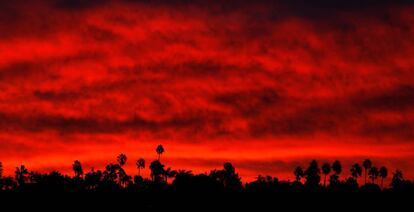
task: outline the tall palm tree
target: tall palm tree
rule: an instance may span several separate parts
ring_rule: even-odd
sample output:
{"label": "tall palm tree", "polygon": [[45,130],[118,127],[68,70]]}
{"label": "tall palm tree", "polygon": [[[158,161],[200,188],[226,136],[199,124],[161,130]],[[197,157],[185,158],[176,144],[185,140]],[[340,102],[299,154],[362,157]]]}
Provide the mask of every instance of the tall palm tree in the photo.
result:
{"label": "tall palm tree", "polygon": [[157,146],[156,151],[158,155],[158,160],[160,160],[161,153],[162,155],[165,151],[164,148],[161,144]]}
{"label": "tall palm tree", "polygon": [[381,166],[383,167],[380,167],[379,171],[379,175],[381,178],[381,188],[383,188],[383,182],[386,177],[387,179],[388,174],[388,170],[385,166]]}
{"label": "tall palm tree", "polygon": [[372,182],[372,183],[376,183],[375,182],[379,174],[378,168],[374,166],[373,167],[372,166],[368,172],[368,174]]}
{"label": "tall palm tree", "polygon": [[294,170],[294,174],[296,178],[297,183],[298,181],[299,183],[301,179],[304,175],[304,169],[303,171],[302,167],[299,166]]}
{"label": "tall palm tree", "polygon": [[127,160],[127,156],[124,154],[122,153],[117,156],[117,161],[118,163],[122,168],[123,164],[124,166]]}
{"label": "tall palm tree", "polygon": [[362,175],[362,167],[357,163],[356,163],[353,165],[352,166],[350,170],[351,171],[351,175],[356,181],[358,177]]}
{"label": "tall palm tree", "polygon": [[15,178],[19,185],[20,186],[26,183],[26,182],[28,178],[29,172],[27,168],[23,165],[19,166],[21,167],[16,167],[15,174]]}
{"label": "tall palm tree", "polygon": [[372,166],[372,161],[368,159],[366,159],[363,161],[363,165],[365,172],[364,177],[365,175],[365,183],[366,185],[367,177],[367,172]]}
{"label": "tall palm tree", "polygon": [[145,167],[145,160],[142,158],[141,158],[137,160],[136,163],[137,168],[139,171],[138,175],[141,176],[140,174],[140,170],[141,168],[144,169]]}
{"label": "tall palm tree", "polygon": [[84,173],[83,170],[82,166],[79,160],[75,160],[72,166],[72,168],[74,172],[76,177],[81,177],[83,174]]}
{"label": "tall palm tree", "polygon": [[326,187],[326,180],[327,176],[327,174],[328,176],[331,171],[331,167],[329,163],[326,163],[322,165],[322,172],[324,175],[324,187]]}

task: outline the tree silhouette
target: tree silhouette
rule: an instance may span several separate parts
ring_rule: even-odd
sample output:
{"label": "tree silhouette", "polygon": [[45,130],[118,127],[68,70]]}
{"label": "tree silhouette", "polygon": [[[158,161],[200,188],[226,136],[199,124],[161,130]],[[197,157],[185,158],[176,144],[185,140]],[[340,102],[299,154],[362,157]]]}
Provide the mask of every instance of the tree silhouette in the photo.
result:
{"label": "tree silhouette", "polygon": [[368,174],[373,184],[375,184],[377,178],[379,174],[378,168],[374,166],[373,167],[372,166],[368,172]]}
{"label": "tree silhouette", "polygon": [[388,170],[385,166],[381,166],[383,167],[380,167],[379,171],[379,175],[381,178],[381,188],[383,188],[383,182],[386,177],[387,179],[388,174]]}
{"label": "tree silhouette", "polygon": [[342,167],[341,163],[337,160],[332,164],[332,169],[334,173],[330,178],[330,183],[331,185],[338,184],[339,184],[340,180],[339,182],[339,176],[342,172]]}
{"label": "tree silhouette", "polygon": [[324,175],[324,187],[326,187],[326,180],[327,176],[327,174],[328,176],[331,171],[331,167],[329,163],[324,163],[322,166],[322,172]]}
{"label": "tree silhouette", "polygon": [[342,171],[342,167],[341,163],[337,160],[332,164],[332,169],[336,175],[340,175]]}
{"label": "tree silhouette", "polygon": [[234,167],[230,162],[226,162],[223,166],[223,170],[215,170],[210,172],[210,177],[212,178],[218,182],[226,188],[233,191],[238,190],[242,188],[241,178],[239,176],[236,172]]}
{"label": "tree silhouette", "polygon": [[23,165],[19,166],[21,167],[16,167],[15,174],[15,178],[19,185],[21,186],[25,184],[27,182],[29,173],[28,169]]}
{"label": "tree silhouette", "polygon": [[138,170],[138,175],[141,176],[140,173],[141,168],[144,169],[145,167],[145,160],[142,158],[141,158],[136,161],[136,165]]}
{"label": "tree silhouette", "polygon": [[75,174],[75,176],[79,178],[80,177],[84,174],[83,171],[83,170],[82,166],[80,162],[81,161],[75,160],[72,166],[72,168]]}
{"label": "tree silhouette", "polygon": [[149,167],[151,171],[151,177],[153,182],[158,182],[158,183],[163,181],[163,178],[161,176],[165,173],[164,166],[159,160],[154,160],[156,161],[152,161]]}
{"label": "tree silhouette", "polygon": [[158,154],[158,160],[160,160],[161,153],[162,155],[165,151],[164,148],[161,144],[159,145],[158,145],[156,149],[156,153]]}
{"label": "tree silhouette", "polygon": [[304,172],[302,168],[299,166],[295,168],[294,173],[295,177],[297,182],[300,182],[301,178],[304,176]]}
{"label": "tree silhouette", "polygon": [[127,160],[127,156],[124,154],[122,153],[117,156],[117,161],[118,163],[121,167],[124,166]]}
{"label": "tree silhouette", "polygon": [[165,182],[168,182],[168,178],[170,178],[174,177],[177,173],[177,171],[170,169],[172,168],[168,168],[164,170],[164,174]]}
{"label": "tree silhouette", "polygon": [[398,169],[397,168],[393,174],[391,185],[394,188],[398,188],[396,189],[400,188],[403,183],[404,180],[403,173],[401,170]]}
{"label": "tree silhouette", "polygon": [[124,187],[125,187],[130,184],[132,183],[131,180],[132,179],[131,176],[127,175],[127,174],[123,168],[120,168],[118,172],[119,180],[120,184]]}
{"label": "tree silhouette", "polygon": [[108,182],[115,182],[118,178],[118,172],[120,169],[120,165],[118,164],[113,164],[111,163],[106,166],[104,171],[103,174],[103,178]]}
{"label": "tree silhouette", "polygon": [[103,177],[103,173],[100,170],[96,171],[92,168],[91,171],[85,174],[85,182],[87,186],[88,189],[91,190],[96,189],[96,188],[99,184],[101,181]]}
{"label": "tree silhouette", "polygon": [[[323,164],[320,170],[316,160],[311,161],[305,171],[299,165],[293,172],[296,178],[294,182],[280,180],[276,177],[259,175],[256,180],[243,185],[235,167],[229,162],[224,163],[222,169],[216,170],[211,170],[209,174],[194,174],[189,170],[180,170],[176,171],[171,168],[167,168],[158,160],[152,161],[149,167],[151,171],[151,179],[147,179],[140,176],[140,169],[145,167],[145,161],[141,158],[136,161],[139,176],[130,177],[122,167],[127,159],[121,155],[117,157],[119,163],[109,163],[103,171],[92,168],[89,172],[84,173],[80,161],[74,161],[72,167],[75,175],[65,175],[57,171],[46,173],[28,171],[24,165],[15,168],[15,178],[0,176],[0,195],[10,192],[35,194],[39,192],[82,194],[82,192],[90,193],[121,194],[135,195],[149,199],[145,195],[160,194],[159,198],[167,198],[171,195],[187,193],[191,194],[196,193],[201,194],[208,193],[215,196],[223,194],[231,196],[242,194],[259,194],[273,194],[281,195],[293,193],[299,196],[303,195],[326,193],[333,196],[344,194],[370,194],[399,195],[409,192],[414,193],[414,182],[404,179],[402,171],[397,169],[393,174],[390,187],[384,187],[384,181],[388,176],[388,169],[384,166],[378,168],[370,164],[363,167],[370,167],[367,172],[370,181],[359,188],[357,178],[362,175],[362,166],[357,163],[353,164],[350,169],[352,177],[342,180],[338,177],[342,172],[342,165],[338,160],[330,164]],[[324,186],[321,186],[321,172],[325,175]],[[329,173],[333,173],[329,178],[330,183],[326,185],[326,177]],[[377,184],[377,177],[381,177],[381,186]],[[300,183],[305,176],[305,184]]]}
{"label": "tree silhouette", "polygon": [[356,163],[353,165],[352,166],[350,170],[351,171],[351,175],[356,181],[358,177],[362,175],[362,167],[357,163]]}
{"label": "tree silhouette", "polygon": [[367,159],[366,158],[363,162],[363,166],[365,171],[364,173],[365,179],[364,183],[366,184],[367,178],[367,171],[372,167],[372,163],[371,160]]}
{"label": "tree silhouette", "polygon": [[309,165],[305,172],[306,180],[305,184],[311,187],[316,187],[319,185],[320,181],[320,169],[316,160],[312,160]]}

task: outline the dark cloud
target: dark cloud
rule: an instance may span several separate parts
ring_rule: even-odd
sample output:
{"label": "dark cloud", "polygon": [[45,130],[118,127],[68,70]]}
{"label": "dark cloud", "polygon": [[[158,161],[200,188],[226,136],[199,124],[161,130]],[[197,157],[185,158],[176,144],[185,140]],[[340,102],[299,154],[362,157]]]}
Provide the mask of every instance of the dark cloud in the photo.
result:
{"label": "dark cloud", "polygon": [[355,103],[357,104],[354,106],[363,109],[381,110],[388,111],[397,111],[410,110],[414,109],[414,87],[410,85],[398,85],[397,87],[383,91],[374,91],[373,93],[363,94],[365,93],[359,94],[356,98]]}

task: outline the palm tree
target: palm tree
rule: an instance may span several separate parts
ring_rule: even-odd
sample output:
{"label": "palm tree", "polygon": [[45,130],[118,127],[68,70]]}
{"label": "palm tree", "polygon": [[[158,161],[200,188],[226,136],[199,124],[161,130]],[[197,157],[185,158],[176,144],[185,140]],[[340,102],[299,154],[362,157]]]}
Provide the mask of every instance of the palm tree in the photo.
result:
{"label": "palm tree", "polygon": [[119,178],[119,182],[121,186],[125,187],[131,183],[131,178],[132,180],[131,176],[127,175],[127,174],[123,168],[120,168],[118,172]]}
{"label": "palm tree", "polygon": [[164,169],[164,165],[159,162],[161,161],[158,160],[152,161],[149,167],[151,171],[151,175],[153,182],[161,182],[162,180],[161,175],[164,174],[165,170]]}
{"label": "palm tree", "polygon": [[168,178],[170,178],[176,176],[177,172],[177,171],[170,169],[172,168],[166,168],[168,169],[164,170],[164,176],[166,184],[168,182]]}
{"label": "palm tree", "polygon": [[299,183],[301,179],[304,175],[304,172],[302,168],[299,166],[294,170],[294,174],[296,178],[297,183],[298,181]]}
{"label": "palm tree", "polygon": [[81,177],[83,174],[83,169],[81,164],[79,160],[75,160],[72,166],[74,172],[76,177]]}
{"label": "palm tree", "polygon": [[387,179],[388,174],[388,170],[385,166],[381,166],[383,167],[380,167],[379,171],[379,175],[381,178],[381,188],[383,188],[383,182],[386,177]]}
{"label": "palm tree", "polygon": [[137,168],[139,171],[138,175],[141,176],[140,174],[140,170],[141,168],[144,169],[145,167],[145,160],[142,158],[141,158],[137,160],[136,163]]}
{"label": "palm tree", "polygon": [[393,174],[391,185],[393,188],[397,188],[401,186],[401,185],[404,181],[403,172],[400,170],[398,169],[397,168]]}
{"label": "palm tree", "polygon": [[15,174],[15,178],[19,185],[19,186],[23,185],[27,181],[29,173],[28,169],[23,165],[19,166],[21,167],[16,167]]}
{"label": "palm tree", "polygon": [[374,166],[369,170],[368,174],[373,184],[374,182],[375,184],[375,181],[377,178],[379,174],[378,168]]}
{"label": "palm tree", "polygon": [[342,167],[341,163],[337,160],[332,164],[332,170],[334,171],[335,175],[339,175],[338,176],[340,175],[342,171]]}
{"label": "palm tree", "polygon": [[352,165],[351,169],[350,169],[352,177],[353,177],[356,181],[358,177],[362,175],[362,168],[358,163],[354,163],[356,164]]}
{"label": "palm tree", "polygon": [[320,172],[321,172],[318,164],[316,160],[312,160],[309,165],[307,169],[305,171],[306,180],[305,184],[312,187],[316,187],[319,186],[320,180]]}
{"label": "palm tree", "polygon": [[329,163],[326,163],[322,165],[322,171],[324,175],[324,187],[326,187],[326,180],[327,176],[331,171],[331,167]]}
{"label": "palm tree", "polygon": [[117,161],[122,168],[123,164],[124,166],[127,160],[127,156],[124,154],[122,153],[118,155],[117,160]]}
{"label": "palm tree", "polygon": [[365,175],[365,183],[366,185],[367,177],[367,171],[372,167],[372,163],[371,160],[367,159],[366,158],[363,162],[363,166],[365,171],[364,177]]}
{"label": "palm tree", "polygon": [[161,144],[157,146],[156,151],[158,155],[158,160],[160,160],[161,153],[162,155],[165,151],[164,148]]}

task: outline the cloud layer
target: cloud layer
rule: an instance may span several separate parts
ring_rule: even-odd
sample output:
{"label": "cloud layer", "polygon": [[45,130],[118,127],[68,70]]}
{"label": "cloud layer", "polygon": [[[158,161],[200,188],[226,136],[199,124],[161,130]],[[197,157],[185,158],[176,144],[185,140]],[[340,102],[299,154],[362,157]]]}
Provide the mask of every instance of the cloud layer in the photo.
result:
{"label": "cloud layer", "polygon": [[[219,1],[215,2],[175,0],[141,1],[137,0],[111,1],[46,0],[33,3],[18,1],[0,3],[0,116],[1,160],[11,167],[24,162],[35,168],[45,168],[48,161],[55,161],[56,167],[82,157],[89,166],[97,166],[120,152],[151,157],[154,145],[165,142],[171,166],[188,166],[200,171],[215,167],[225,160],[237,161],[247,178],[265,171],[270,174],[287,173],[293,163],[297,164],[311,158],[333,159],[337,156],[347,161],[370,157],[386,163],[397,161],[392,166],[410,167],[402,159],[412,160],[414,156],[414,48],[414,5],[408,1],[299,1]],[[214,157],[216,147],[221,154]],[[200,163],[186,162],[192,158]],[[294,156],[285,153],[294,151]]]}

